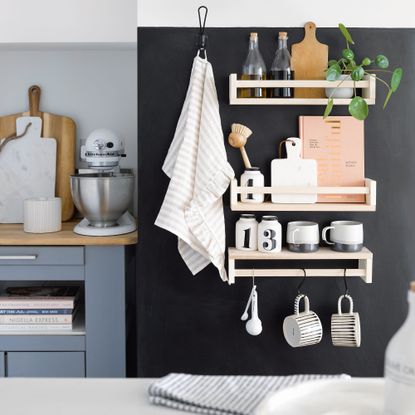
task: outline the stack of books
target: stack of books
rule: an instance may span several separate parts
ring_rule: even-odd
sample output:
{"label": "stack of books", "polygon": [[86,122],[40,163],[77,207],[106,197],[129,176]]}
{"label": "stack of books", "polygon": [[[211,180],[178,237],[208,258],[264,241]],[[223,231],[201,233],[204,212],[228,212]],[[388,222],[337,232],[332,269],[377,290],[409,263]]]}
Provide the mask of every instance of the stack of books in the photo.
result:
{"label": "stack of books", "polygon": [[36,286],[32,287],[8,287],[0,296],[0,332],[9,331],[63,331],[72,330],[74,318],[78,308],[79,287],[73,286],[61,286],[57,287],[41,286]]}

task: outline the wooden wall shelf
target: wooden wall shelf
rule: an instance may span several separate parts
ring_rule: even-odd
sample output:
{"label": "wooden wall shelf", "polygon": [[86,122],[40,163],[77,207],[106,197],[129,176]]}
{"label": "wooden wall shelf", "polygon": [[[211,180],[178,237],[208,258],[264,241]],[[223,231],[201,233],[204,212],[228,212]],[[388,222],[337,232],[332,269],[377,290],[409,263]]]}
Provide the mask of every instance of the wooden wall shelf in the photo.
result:
{"label": "wooden wall shelf", "polygon": [[[376,181],[369,179],[365,179],[365,186],[361,187],[272,187],[268,186],[264,187],[246,187],[238,186],[237,179],[231,180],[230,197],[230,206],[232,211],[344,211],[342,212],[353,211],[372,212],[376,210]],[[361,194],[365,195],[365,203],[332,203],[284,204],[268,202],[258,203],[247,203],[239,201],[239,195],[247,193],[258,193],[268,195],[279,193],[284,194]]]}
{"label": "wooden wall shelf", "polygon": [[[276,253],[265,253],[257,251],[245,251],[232,248],[228,248],[228,272],[229,284],[235,283],[235,278],[244,277],[252,277],[254,271],[255,277],[303,277],[304,273],[302,268],[294,269],[252,269],[253,268],[239,269],[235,269],[235,261],[251,260],[293,260],[297,261],[306,260],[358,260],[358,268],[347,268],[346,277],[361,277],[367,284],[372,282],[373,253],[365,247],[359,252],[348,253],[344,252],[336,252],[327,247],[320,247],[317,252],[309,253],[297,253],[289,251],[285,248],[280,252]],[[307,277],[343,277],[344,273],[344,268],[328,269],[324,268],[322,269],[313,268],[306,269]]]}
{"label": "wooden wall shelf", "polygon": [[[293,80],[289,81],[277,80],[237,80],[237,74],[229,74],[229,101],[230,105],[327,105],[328,98],[238,98],[237,90],[241,88],[281,88],[285,87],[300,88],[333,88],[341,83],[340,88],[344,87],[347,88],[354,87],[362,89],[362,97],[366,99],[368,105],[374,105],[376,100],[376,77],[370,76],[361,81],[354,81],[350,80],[346,81],[306,80]],[[334,105],[349,105],[351,99],[334,99]]]}

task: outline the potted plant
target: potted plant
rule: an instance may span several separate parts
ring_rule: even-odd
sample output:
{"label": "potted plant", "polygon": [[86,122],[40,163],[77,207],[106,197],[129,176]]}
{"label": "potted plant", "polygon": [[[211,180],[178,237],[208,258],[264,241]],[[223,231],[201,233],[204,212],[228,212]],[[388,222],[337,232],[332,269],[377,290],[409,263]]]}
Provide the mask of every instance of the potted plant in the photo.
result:
{"label": "potted plant", "polygon": [[[326,117],[331,113],[334,103],[333,98],[336,98],[337,88],[346,80],[359,81],[368,76],[374,77],[387,87],[388,93],[383,104],[383,108],[385,108],[392,95],[398,88],[403,75],[403,70],[399,67],[389,71],[389,59],[384,55],[380,54],[374,59],[367,57],[363,58],[361,62],[357,63],[354,51],[349,46],[355,44],[349,32],[345,26],[340,23],[339,28],[346,42],[346,47],[342,52],[342,57],[337,60],[330,60],[326,72],[326,80],[333,81],[341,80],[336,87],[332,88],[328,97],[328,103],[324,112],[324,117]],[[357,94],[357,90],[355,86],[352,90],[352,98],[348,108],[350,115],[359,120],[363,120],[367,118],[369,110],[366,100]],[[390,74],[390,78],[389,83],[375,73],[381,73]],[[344,97],[344,93],[348,91],[343,91],[342,99]]]}

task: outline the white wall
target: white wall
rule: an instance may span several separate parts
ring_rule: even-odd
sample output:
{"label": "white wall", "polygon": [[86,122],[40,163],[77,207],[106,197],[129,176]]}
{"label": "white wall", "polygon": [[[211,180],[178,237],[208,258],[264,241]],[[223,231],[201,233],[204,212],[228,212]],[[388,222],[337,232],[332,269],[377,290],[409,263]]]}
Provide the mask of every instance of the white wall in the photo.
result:
{"label": "white wall", "polygon": [[0,43],[9,43],[72,42],[136,42],[136,30],[137,0],[0,0]]}
{"label": "white wall", "polygon": [[[103,45],[86,45],[80,46],[58,44],[53,46],[48,45],[0,46],[0,89],[2,98],[0,100],[0,115],[12,114],[28,110],[28,102],[27,89],[35,83],[41,87],[40,109],[44,111],[69,116],[76,121],[78,146],[95,128],[109,128],[125,139],[127,158],[121,159],[122,167],[137,169],[137,54],[135,48]],[[77,167],[82,166],[77,150]]]}
{"label": "white wall", "polygon": [[197,10],[198,5],[206,5],[209,9],[207,25],[213,27],[293,27],[302,26],[306,22],[311,20],[321,27],[335,27],[340,21],[349,27],[415,27],[415,2],[411,0],[372,0],[350,1],[310,0],[199,0],[138,0],[138,26],[176,26],[193,27],[198,25]]}

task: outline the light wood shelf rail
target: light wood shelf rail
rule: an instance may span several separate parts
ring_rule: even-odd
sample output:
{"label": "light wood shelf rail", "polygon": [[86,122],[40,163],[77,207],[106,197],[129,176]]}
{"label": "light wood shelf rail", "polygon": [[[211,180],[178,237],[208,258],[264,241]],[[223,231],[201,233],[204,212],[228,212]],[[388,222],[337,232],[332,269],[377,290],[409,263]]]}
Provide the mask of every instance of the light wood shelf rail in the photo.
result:
{"label": "light wood shelf rail", "polygon": [[[359,187],[276,187],[267,186],[263,187],[245,187],[239,186],[236,179],[231,180],[230,197],[230,206],[232,211],[345,211],[354,211],[371,212],[376,211],[376,181],[366,178],[365,181],[365,186]],[[260,203],[248,203],[239,201],[239,195],[248,193],[252,193],[269,195],[278,193],[283,194],[331,194],[335,195],[360,194],[365,195],[365,203],[309,203],[305,204],[299,203],[272,203],[271,201]]]}
{"label": "light wood shelf rail", "polygon": [[[373,253],[365,247],[359,252],[336,252],[327,247],[320,247],[317,252],[307,253],[296,253],[283,248],[281,252],[275,253],[265,253],[257,251],[251,251],[239,250],[235,248],[228,248],[228,274],[229,284],[234,284],[236,278],[243,277],[252,277],[253,273],[255,277],[304,277],[303,268],[291,269],[284,269],[236,268],[235,261],[258,260],[293,260],[297,261],[306,260],[358,260],[358,268],[346,268],[346,277],[361,277],[365,283],[372,283],[372,275]],[[345,268],[334,268],[336,269],[324,268],[320,269],[314,268],[305,269],[307,277],[343,277]]]}
{"label": "light wood shelf rail", "polygon": [[[237,91],[241,88],[282,88],[286,87],[299,88],[334,88],[337,86],[340,88],[349,88],[353,87],[362,89],[362,97],[367,101],[368,105],[374,105],[376,101],[376,78],[373,76],[368,76],[364,79],[360,81],[346,80],[348,81],[306,80],[238,80],[237,74],[229,74],[229,101],[230,105],[327,105],[329,99],[325,98],[239,98]],[[349,105],[351,99],[339,99],[334,98],[334,105]]]}

